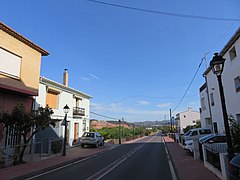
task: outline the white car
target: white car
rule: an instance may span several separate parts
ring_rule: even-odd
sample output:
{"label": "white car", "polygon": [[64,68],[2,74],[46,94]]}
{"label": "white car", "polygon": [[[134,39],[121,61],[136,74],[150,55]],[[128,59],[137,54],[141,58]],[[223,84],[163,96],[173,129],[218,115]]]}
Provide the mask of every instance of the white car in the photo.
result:
{"label": "white car", "polygon": [[199,139],[200,138],[207,135],[207,134],[211,134],[212,132],[210,128],[193,128],[195,129],[191,129],[185,133],[182,137],[184,141],[191,140]]}
{"label": "white car", "polygon": [[192,153],[193,153],[194,146],[193,145],[193,140],[188,140],[184,142],[184,149]]}
{"label": "white car", "polygon": [[98,132],[84,132],[84,133],[80,139],[80,143],[82,148],[86,145],[92,145],[96,147],[99,147],[97,146],[102,145],[103,147],[104,143],[104,137]]}

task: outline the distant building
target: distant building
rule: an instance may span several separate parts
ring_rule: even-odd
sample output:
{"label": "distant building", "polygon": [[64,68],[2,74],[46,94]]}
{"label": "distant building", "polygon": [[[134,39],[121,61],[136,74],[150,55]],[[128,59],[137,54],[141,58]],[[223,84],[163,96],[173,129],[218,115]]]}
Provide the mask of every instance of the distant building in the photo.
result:
{"label": "distant building", "polygon": [[[11,112],[14,106],[18,104],[24,105],[26,111],[31,111],[34,100],[34,96],[38,96],[39,83],[41,60],[42,56],[47,56],[49,53],[15,31],[1,22],[0,23],[0,112],[6,111]],[[3,127],[3,124],[0,124],[0,147],[4,147],[9,146],[13,147],[15,143],[20,141],[21,139],[11,132],[13,129]]]}
{"label": "distant building", "polygon": [[[222,75],[222,81],[223,85],[226,104],[227,111],[228,115],[232,115],[240,124],[240,108],[239,110],[240,104],[240,27],[236,32],[230,39],[219,54],[226,59],[224,66],[224,69]],[[213,73],[209,67],[204,73],[205,78],[206,82],[200,89],[201,111],[201,124],[207,127],[212,126],[215,132],[224,132],[225,130],[223,118],[222,113],[221,103],[217,78]]]}
{"label": "distant building", "polygon": [[175,119],[177,131],[180,133],[183,133],[183,129],[190,125],[195,125],[197,121],[200,121],[200,113],[197,111],[192,110],[192,108],[188,108],[188,110],[187,111],[181,112],[177,114],[176,113],[176,117]]}
{"label": "distant building", "polygon": [[36,139],[51,139],[62,137],[64,137],[64,126],[62,125],[63,121],[65,115],[63,111],[63,107],[67,104],[70,109],[67,115],[68,124],[67,135],[67,143],[71,146],[79,141],[79,137],[81,137],[83,133],[90,130],[90,100],[91,96],[79,91],[72,88],[68,87],[68,73],[65,69],[64,76],[64,80],[63,84],[50,80],[44,77],[40,77],[39,94],[36,98],[35,108],[40,107],[38,106],[45,107],[47,104],[54,112],[51,118],[59,119],[59,121],[54,128],[48,128],[40,132],[36,135]]}

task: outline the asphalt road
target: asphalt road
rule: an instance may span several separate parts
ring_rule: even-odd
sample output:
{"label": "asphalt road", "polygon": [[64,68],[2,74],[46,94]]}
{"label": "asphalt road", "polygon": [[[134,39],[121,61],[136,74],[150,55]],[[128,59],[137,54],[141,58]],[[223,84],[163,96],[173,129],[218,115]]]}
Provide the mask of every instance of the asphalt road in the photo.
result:
{"label": "asphalt road", "polygon": [[147,180],[156,179],[171,180],[172,178],[170,169],[164,145],[161,137],[158,133],[157,135],[150,136],[134,143],[130,144],[124,144],[114,149],[98,155],[93,157],[87,158],[80,161],[55,170],[48,173],[42,174],[36,177],[28,178],[30,179],[43,180],[49,179],[53,180],[68,179],[75,179],[80,180],[84,179],[91,180],[95,179],[112,180],[136,180],[134,179],[140,180],[142,179]]}

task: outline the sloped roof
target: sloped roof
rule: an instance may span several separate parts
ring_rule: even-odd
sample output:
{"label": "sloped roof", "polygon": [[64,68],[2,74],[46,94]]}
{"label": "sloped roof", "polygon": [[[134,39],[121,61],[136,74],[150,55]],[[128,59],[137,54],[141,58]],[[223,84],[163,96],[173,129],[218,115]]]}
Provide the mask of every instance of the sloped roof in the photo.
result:
{"label": "sloped roof", "polygon": [[79,95],[89,99],[93,97],[87,94],[72,88],[68,87],[66,87],[66,86],[62,84],[46,78],[41,76],[40,79],[40,83],[42,83],[46,85],[50,85],[60,90],[63,90],[68,92],[74,95]]}
{"label": "sloped roof", "polygon": [[41,53],[43,55],[41,56],[46,56],[50,54],[45,50],[40,47],[29,40],[18,33],[6,25],[2,22],[0,22],[0,29],[4,31],[15,38],[22,42],[26,44],[35,50]]}
{"label": "sloped roof", "polygon": [[240,26],[238,29],[226,44],[222,50],[221,49],[220,55],[224,56],[224,54],[230,49],[228,48],[232,48],[231,47],[237,40],[240,36]]}

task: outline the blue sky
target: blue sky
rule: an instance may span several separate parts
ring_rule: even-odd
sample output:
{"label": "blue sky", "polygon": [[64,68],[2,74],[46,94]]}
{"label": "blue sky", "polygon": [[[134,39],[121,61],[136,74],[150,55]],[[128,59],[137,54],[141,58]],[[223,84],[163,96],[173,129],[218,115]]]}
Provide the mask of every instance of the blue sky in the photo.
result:
{"label": "blue sky", "polygon": [[[160,120],[169,119],[169,109],[175,110],[173,115],[190,107],[197,111],[200,106],[198,93],[200,87],[204,82],[202,75],[206,67],[204,62],[181,104],[177,106],[191,81],[205,53],[208,53],[206,59],[208,64],[214,53],[220,51],[240,25],[240,21],[218,21],[177,17],[138,11],[105,5],[84,0],[38,0],[32,1],[2,0],[0,10],[0,20],[41,47],[49,51],[50,55],[42,58],[41,75],[61,83],[63,72],[66,67],[69,73],[69,86],[93,96],[91,103],[91,111],[100,114],[118,119],[124,117],[126,121],[132,122],[137,121]],[[199,16],[229,18],[240,19],[240,0],[203,0],[199,1],[187,0],[103,0],[101,1],[132,7],[163,12]],[[110,119],[91,114],[91,118],[106,120]]]}

